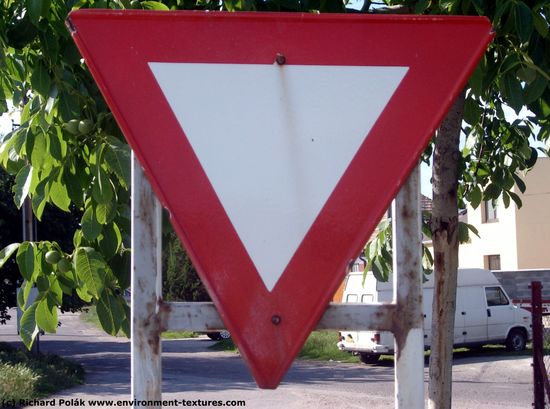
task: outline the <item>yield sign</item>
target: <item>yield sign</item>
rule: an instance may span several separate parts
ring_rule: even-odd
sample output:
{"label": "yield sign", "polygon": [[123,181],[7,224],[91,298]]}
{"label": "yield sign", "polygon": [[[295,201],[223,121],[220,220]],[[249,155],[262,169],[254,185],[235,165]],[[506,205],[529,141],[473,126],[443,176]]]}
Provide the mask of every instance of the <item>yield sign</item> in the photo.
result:
{"label": "yield sign", "polygon": [[279,13],[163,12],[81,10],[70,13],[69,24],[75,41],[163,205],[170,211],[172,222],[260,387],[276,388],[342,280],[349,261],[356,257],[406,177],[492,38],[490,23],[485,18],[288,14]]}

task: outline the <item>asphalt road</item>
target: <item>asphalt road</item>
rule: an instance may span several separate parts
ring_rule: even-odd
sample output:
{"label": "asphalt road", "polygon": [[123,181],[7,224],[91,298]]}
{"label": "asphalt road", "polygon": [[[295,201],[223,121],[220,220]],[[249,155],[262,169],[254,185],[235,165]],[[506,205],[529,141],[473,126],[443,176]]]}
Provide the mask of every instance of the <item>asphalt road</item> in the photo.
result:
{"label": "asphalt road", "polygon": [[[306,408],[393,408],[393,367],[389,364],[373,366],[334,362],[296,361],[280,386],[277,390],[261,390],[257,388],[241,358],[235,353],[210,351],[207,347],[213,343],[205,337],[196,339],[163,341],[163,399],[169,400],[176,399],[189,401],[187,406],[202,407],[216,407],[204,405],[204,401],[244,401],[245,407],[254,409],[275,408],[301,409]],[[90,401],[96,399],[130,400],[130,345],[128,339],[110,337],[95,328],[81,322],[76,314],[65,314],[61,316],[62,325],[57,334],[42,336],[40,343],[41,350],[71,358],[83,364],[87,372],[87,384],[61,392],[54,397],[58,406],[63,398],[68,407],[92,407]],[[492,356],[480,354],[473,357],[455,358],[453,373],[453,408],[495,409],[500,408],[530,408],[532,400],[532,376],[529,357],[508,355]],[[11,323],[0,327],[0,341],[18,342],[15,325]],[[425,384],[427,389],[427,366],[425,372]]]}

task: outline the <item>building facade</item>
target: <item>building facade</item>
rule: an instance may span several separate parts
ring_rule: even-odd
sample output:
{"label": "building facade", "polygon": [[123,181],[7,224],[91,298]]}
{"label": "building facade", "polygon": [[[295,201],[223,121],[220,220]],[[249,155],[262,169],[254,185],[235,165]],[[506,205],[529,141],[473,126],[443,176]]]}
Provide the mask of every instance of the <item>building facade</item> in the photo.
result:
{"label": "building facade", "polygon": [[522,194],[515,185],[514,192],[520,196],[523,204],[519,210],[512,201],[508,208],[503,207],[502,198],[494,204],[490,202],[483,202],[477,209],[467,206],[467,222],[478,229],[480,237],[470,234],[471,242],[460,246],[459,253],[459,267],[464,268],[472,267],[485,268],[493,270],[544,269],[550,268],[550,157],[540,157],[534,167],[523,179],[526,185],[526,191]]}

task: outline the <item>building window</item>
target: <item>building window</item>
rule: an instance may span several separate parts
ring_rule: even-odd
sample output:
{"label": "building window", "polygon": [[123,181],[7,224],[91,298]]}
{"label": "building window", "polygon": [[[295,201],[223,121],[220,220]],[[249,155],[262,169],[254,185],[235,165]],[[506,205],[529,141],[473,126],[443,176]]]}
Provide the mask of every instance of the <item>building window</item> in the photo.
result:
{"label": "building window", "polygon": [[498,222],[497,205],[494,201],[490,200],[488,201],[484,201],[482,204],[482,223]]}
{"label": "building window", "polygon": [[354,303],[358,302],[358,298],[357,294],[348,294],[346,298],[346,302],[350,303]]}
{"label": "building window", "polygon": [[500,255],[488,255],[486,256],[485,257],[485,268],[491,270],[501,270]]}

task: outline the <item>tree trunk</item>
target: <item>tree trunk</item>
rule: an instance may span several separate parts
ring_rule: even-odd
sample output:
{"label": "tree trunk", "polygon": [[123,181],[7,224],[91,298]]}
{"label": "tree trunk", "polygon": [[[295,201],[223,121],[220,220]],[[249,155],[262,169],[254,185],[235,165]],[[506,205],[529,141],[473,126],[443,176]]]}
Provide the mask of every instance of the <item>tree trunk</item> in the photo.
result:
{"label": "tree trunk", "polygon": [[432,311],[432,335],[428,392],[430,409],[450,409],[452,389],[452,355],[456,301],[458,257],[458,212],[457,191],[458,185],[459,143],[464,106],[464,93],[460,93],[438,131],[435,140],[432,177],[433,191],[432,234],[434,257],[434,291]]}

